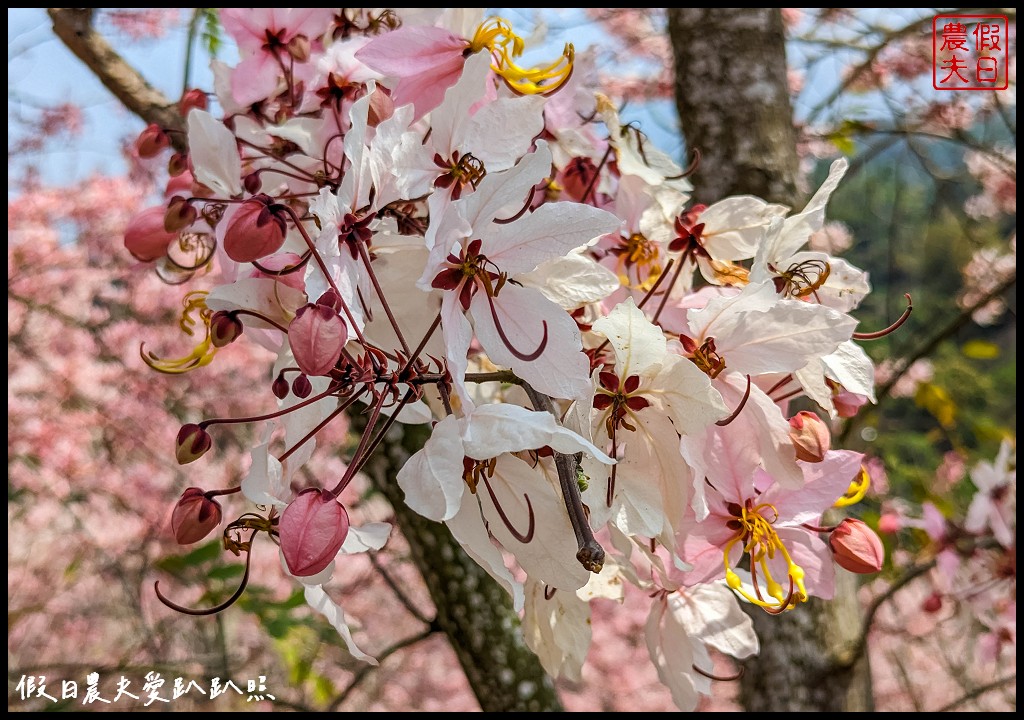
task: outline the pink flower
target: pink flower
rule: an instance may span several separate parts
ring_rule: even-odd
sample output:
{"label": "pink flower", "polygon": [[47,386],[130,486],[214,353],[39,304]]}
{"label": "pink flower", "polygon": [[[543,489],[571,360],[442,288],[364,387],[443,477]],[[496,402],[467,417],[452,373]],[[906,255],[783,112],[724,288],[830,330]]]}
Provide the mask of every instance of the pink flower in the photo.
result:
{"label": "pink flower", "polygon": [[307,577],[315,575],[326,569],[338,554],[349,530],[349,518],[345,509],[331,492],[315,488],[307,488],[300,493],[282,513],[279,526],[281,550],[290,573],[297,577]]}

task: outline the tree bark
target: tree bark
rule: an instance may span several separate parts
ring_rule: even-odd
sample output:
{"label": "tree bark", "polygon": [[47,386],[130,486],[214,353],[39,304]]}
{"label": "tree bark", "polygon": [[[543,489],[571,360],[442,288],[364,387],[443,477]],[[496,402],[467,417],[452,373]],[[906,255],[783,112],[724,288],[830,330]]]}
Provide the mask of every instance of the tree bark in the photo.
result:
{"label": "tree bark", "polygon": [[[429,435],[427,426],[395,426],[364,468],[375,488],[383,493],[394,508],[399,527],[410,545],[412,557],[424,580],[437,610],[436,622],[447,635],[483,711],[488,712],[523,711],[561,711],[562,707],[550,678],[546,675],[536,655],[526,646],[519,629],[519,619],[508,594],[473,560],[464,552],[444,525],[426,519],[409,509],[395,479],[408,457],[422,446]],[[355,415],[352,420],[358,425],[363,416]]]}
{"label": "tree bark", "polygon": [[753,194],[773,202],[791,203],[797,194],[795,181],[797,171],[796,138],[788,92],[783,25],[780,10],[764,8],[668,8],[668,28],[675,58],[675,86],[676,100],[687,148],[699,150],[703,159],[693,178],[696,200],[707,204],[728,195]]}
{"label": "tree bark", "polygon": [[[796,139],[788,90],[783,25],[779,9],[668,9],[668,27],[675,57],[675,89],[682,130],[688,147],[699,149],[703,160],[694,178],[695,199],[708,204],[728,195],[749,194],[792,206],[798,201],[795,178],[797,170]],[[828,603],[813,599],[780,616],[770,616],[756,608],[748,607],[761,643],[761,655],[746,662],[739,698],[747,711],[871,711],[873,707],[869,668],[866,653],[856,657],[861,623],[854,576],[837,568],[836,598]]]}

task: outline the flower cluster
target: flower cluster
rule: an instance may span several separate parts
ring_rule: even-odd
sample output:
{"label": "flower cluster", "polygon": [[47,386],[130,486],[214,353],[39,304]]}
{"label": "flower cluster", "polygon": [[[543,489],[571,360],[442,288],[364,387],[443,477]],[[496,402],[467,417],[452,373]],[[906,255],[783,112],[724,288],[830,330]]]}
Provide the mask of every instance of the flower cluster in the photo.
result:
{"label": "flower cluster", "polygon": [[[218,424],[263,423],[263,434],[239,488],[186,490],[174,513],[176,538],[193,543],[221,525],[220,495],[239,492],[257,508],[225,524],[225,548],[248,556],[261,532],[278,543],[285,570],[305,586],[305,599],[338,629],[354,656],[374,662],[354,644],[342,610],[322,587],[346,554],[382,547],[391,531],[387,524],[350,525],[345,490],[395,423],[433,423],[430,437],[396,477],[412,510],[447,525],[456,539],[511,595],[523,615],[527,640],[550,672],[577,678],[590,641],[590,600],[621,597],[624,581],[642,587],[653,599],[646,635],[652,659],[680,708],[691,710],[711,686],[710,647],[741,659],[757,652],[757,641],[739,600],[776,614],[791,610],[811,596],[831,597],[834,563],[859,573],[879,570],[882,545],[862,522],[823,527],[823,512],[859,501],[868,487],[861,454],[832,448],[828,423],[817,413],[790,411],[790,400],[805,397],[829,417],[848,416],[873,397],[873,366],[856,342],[887,333],[858,333],[851,313],[869,290],[866,274],[839,258],[804,247],[825,225],[825,205],[847,169],[842,159],[800,212],[753,197],[731,197],[709,206],[690,204],[686,172],[619,117],[614,104],[592,87],[593,66],[569,45],[555,61],[532,69],[516,63],[524,44],[506,21],[459,10],[409,12],[228,9],[221,19],[242,53],[237,68],[214,63],[219,118],[194,92],[185,100],[188,152],[171,155],[165,203],[142,213],[125,234],[126,248],[171,282],[187,283],[180,328],[198,341],[181,359],[142,354],[155,370],[177,374],[212,364],[242,336],[278,355],[266,387],[280,406],[266,415],[189,422],[178,435],[178,461],[192,462],[216,447]],[[344,474],[312,484],[299,470],[313,453],[318,432],[358,403],[367,421]],[[140,136],[139,154],[164,152],[166,131],[152,126]]]}

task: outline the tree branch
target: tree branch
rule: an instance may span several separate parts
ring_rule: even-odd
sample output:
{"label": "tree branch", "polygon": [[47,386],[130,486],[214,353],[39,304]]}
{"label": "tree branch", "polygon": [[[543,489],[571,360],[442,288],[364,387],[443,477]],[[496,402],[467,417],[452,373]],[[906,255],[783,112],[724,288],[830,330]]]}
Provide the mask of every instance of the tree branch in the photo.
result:
{"label": "tree branch", "polygon": [[[345,689],[331,701],[327,708],[328,713],[335,711],[351,694],[378,666],[364,664],[355,674],[353,678]],[[439,627],[433,625],[416,635],[400,640],[386,649],[378,655],[378,662],[382,663],[395,652],[418,643],[427,638],[434,633],[440,631]]]}
{"label": "tree branch", "polygon": [[974,689],[959,698],[937,710],[936,712],[946,712],[951,711],[963,704],[980,696],[985,693],[1016,681],[1016,673],[1011,675]]}
{"label": "tree branch", "polygon": [[53,30],[58,37],[100,80],[125,107],[148,123],[154,123],[166,130],[177,131],[169,133],[172,144],[179,152],[187,149],[184,120],[176,108],[176,103],[148,83],[140,73],[125,61],[93,27],[94,8],[48,8],[47,12],[53,22]]}

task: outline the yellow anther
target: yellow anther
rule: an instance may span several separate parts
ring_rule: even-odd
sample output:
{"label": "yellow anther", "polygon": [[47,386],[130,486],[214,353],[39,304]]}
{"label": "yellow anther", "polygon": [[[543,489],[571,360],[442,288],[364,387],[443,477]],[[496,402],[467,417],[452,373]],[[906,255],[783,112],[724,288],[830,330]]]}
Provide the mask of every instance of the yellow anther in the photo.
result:
{"label": "yellow anther", "polygon": [[144,362],[154,370],[167,374],[182,374],[209,364],[217,352],[217,348],[213,345],[210,334],[210,324],[212,313],[206,306],[205,299],[208,293],[204,291],[192,291],[183,297],[183,310],[179,322],[180,329],[187,335],[194,336],[197,324],[196,315],[204,328],[204,337],[187,356],[174,359],[162,359],[150,352],[145,351],[144,346],[140,348],[140,354]]}
{"label": "yellow anther", "polygon": [[469,48],[473,53],[487,49],[492,55],[492,70],[504,79],[512,90],[522,95],[543,94],[555,91],[571,76],[574,60],[574,46],[570,43],[566,44],[561,57],[546,66],[531,68],[523,68],[513,61],[523,53],[525,45],[523,39],[514,32],[509,22],[500,17],[491,17],[479,26],[469,44]]}
{"label": "yellow anther", "polygon": [[856,504],[862,500],[870,487],[870,476],[862,465],[858,474],[850,484],[845,494],[834,503],[834,507],[845,507]]}
{"label": "yellow anther", "polygon": [[[736,534],[728,541],[723,549],[723,558],[727,585],[749,602],[770,611],[785,611],[808,598],[804,582],[805,571],[793,561],[787,549],[772,524],[779,518],[774,505],[763,504],[753,507],[741,507],[734,519],[739,525]],[[744,553],[749,556],[753,578],[755,569],[760,571],[760,580],[754,579],[755,583],[763,582],[763,590],[757,590],[757,597],[742,589],[739,577],[732,569],[729,557],[734,546],[742,541]],[[777,553],[786,561],[789,589],[774,578],[767,562],[774,559]],[[771,597],[773,601],[765,600],[763,596]]]}

